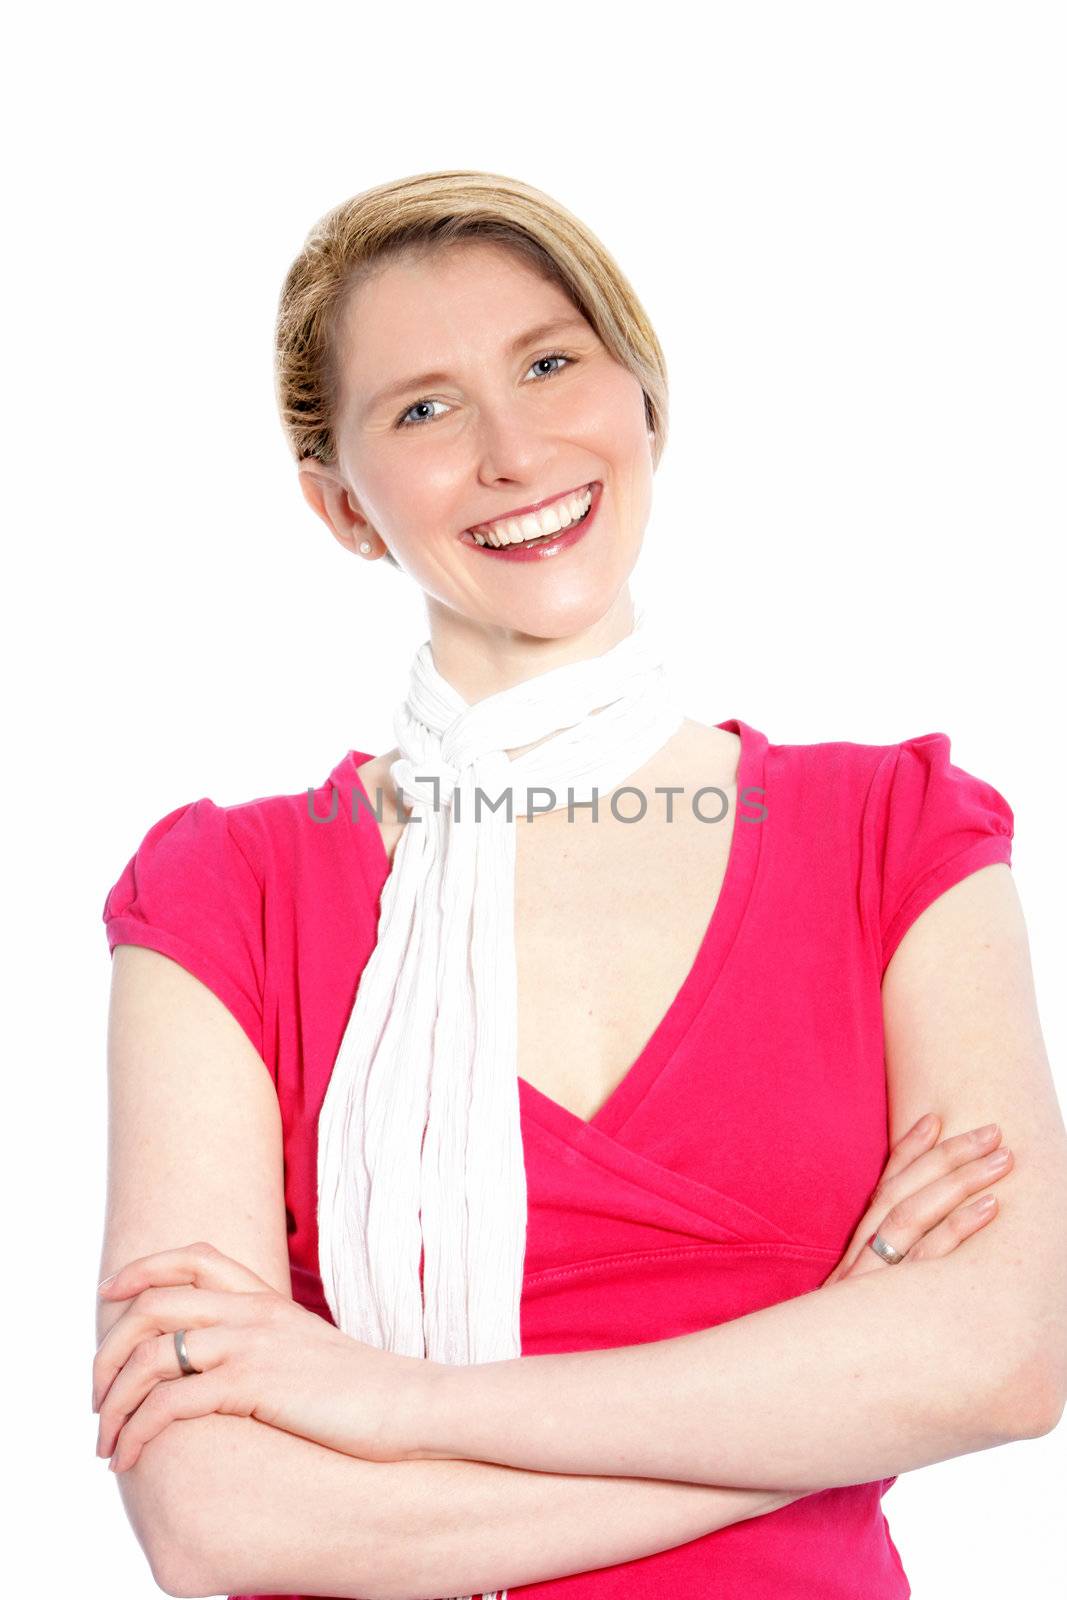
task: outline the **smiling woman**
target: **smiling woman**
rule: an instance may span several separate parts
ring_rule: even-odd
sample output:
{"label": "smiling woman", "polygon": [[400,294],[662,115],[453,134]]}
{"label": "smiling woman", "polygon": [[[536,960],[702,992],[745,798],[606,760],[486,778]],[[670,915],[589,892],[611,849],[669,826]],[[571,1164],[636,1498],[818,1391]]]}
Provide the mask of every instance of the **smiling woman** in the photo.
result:
{"label": "smiling woman", "polygon": [[[625,500],[613,507],[617,550],[604,589],[617,593],[626,559],[634,557],[648,513],[649,480],[667,443],[667,377],[662,348],[630,285],[602,244],[556,202],[527,185],[489,175],[448,173],[383,186],[331,211],[313,231],[287,277],[278,320],[277,379],[282,414],[309,502],[343,544],[406,570],[423,588],[453,538],[592,481],[593,473],[568,473],[563,453],[529,464],[524,472],[537,494],[516,494],[506,470],[493,474],[492,454],[513,449],[514,433],[548,417],[571,441],[568,453],[612,463],[613,472],[601,474]],[[493,583],[492,558],[482,557],[473,570],[459,569],[463,584]],[[506,589],[487,598],[487,620],[506,598]],[[539,611],[533,637],[544,637],[545,616]],[[488,444],[491,454],[479,467],[474,457]]]}
{"label": "smiling woman", "polygon": [[[348,200],[317,223],[285,279],[276,327],[277,399],[305,499],[368,585],[381,558],[418,585],[429,619],[385,754],[348,749],[319,786],[220,808],[204,796],[155,822],[107,895],[108,944],[155,952],[116,963],[110,1060],[114,1137],[104,1269],[130,1269],[126,1310],[100,1309],[101,1440],[115,1445],[127,1507],[171,1593],[492,1596],[519,1585],[541,1596],[722,1592],[757,1600],[897,1600],[911,1592],[880,1505],[898,1472],[1049,1429],[1065,1389],[1057,1359],[1067,1284],[1049,1247],[1019,1239],[1052,1194],[1067,1199],[1067,1142],[1043,1057],[1010,867],[1014,814],[992,785],[954,765],[941,732],[883,745],[778,743],[736,716],[708,726],[687,717],[671,685],[665,636],[629,593],[667,433],[666,363],[634,290],[590,230],[546,194],[498,174],[448,170],[389,183]],[[969,1203],[1001,1176],[967,1128],[1000,1114],[1019,1160],[1014,1232]],[[943,1145],[909,1125],[926,1109],[954,1125]],[[985,1057],[968,1031],[979,985]],[[154,1172],[193,1174],[178,1196]],[[922,1047],[937,1020],[942,1067]]]}

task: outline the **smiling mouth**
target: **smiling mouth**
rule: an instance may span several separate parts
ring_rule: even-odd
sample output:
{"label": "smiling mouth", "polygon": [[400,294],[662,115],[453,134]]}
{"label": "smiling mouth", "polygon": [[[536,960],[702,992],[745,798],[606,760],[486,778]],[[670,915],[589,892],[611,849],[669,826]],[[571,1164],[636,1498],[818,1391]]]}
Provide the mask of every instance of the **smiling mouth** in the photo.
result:
{"label": "smiling mouth", "polygon": [[559,518],[560,527],[556,530],[537,531],[537,523],[525,534],[517,530],[519,536],[498,544],[491,542],[487,536],[465,530],[459,541],[497,561],[541,564],[562,555],[579,544],[588,536],[587,531],[594,522],[605,491],[598,479],[587,492],[561,497],[565,508]]}
{"label": "smiling mouth", "polygon": [[601,486],[598,479],[583,486],[539,503],[536,508],[510,514],[467,528],[461,536],[462,540],[493,548],[507,548],[547,541],[565,532],[587,516]]}

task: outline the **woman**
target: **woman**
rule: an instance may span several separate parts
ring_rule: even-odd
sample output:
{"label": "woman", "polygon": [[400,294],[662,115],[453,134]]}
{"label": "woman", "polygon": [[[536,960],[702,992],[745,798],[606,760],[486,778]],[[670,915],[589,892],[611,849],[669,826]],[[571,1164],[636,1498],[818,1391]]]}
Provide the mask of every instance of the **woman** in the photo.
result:
{"label": "woman", "polygon": [[[537,189],[491,174],[446,171],[384,185],[341,205],[316,227],[285,281],[278,321],[278,397],[306,500],[348,554],[402,571],[424,591],[431,635],[417,653],[388,754],[349,751],[317,789],[220,808],[204,797],[157,821],[108,895],[104,916],[113,952],[111,1182],[94,1390],[101,1436],[159,1581],[173,1592],[472,1595],[571,1578],[581,1596],[706,1590],[757,1597],[909,1594],[879,1503],[897,1471],[1048,1429],[1056,1393],[1039,1270],[1010,1285],[962,1349],[960,1312],[974,1286],[1007,1274],[1011,1221],[973,1203],[1013,1166],[998,1129],[971,1125],[1001,1114],[1045,1182],[1064,1183],[1055,1094],[1035,1051],[1024,1093],[993,1105],[990,1079],[922,1076],[931,1063],[914,1041],[970,1013],[992,1030],[1024,1008],[1003,965],[1024,936],[1010,915],[1012,810],[992,786],[956,768],[939,732],[888,745],[779,745],[736,717],[709,727],[684,716],[667,680],[660,633],[629,595],[667,430],[664,356],[630,285],[589,230]],[[974,1002],[984,959],[1000,961],[1001,989]],[[949,950],[958,973],[950,999],[930,948]],[[1022,1100],[1054,1131],[1040,1143]],[[1031,1226],[1022,1161],[1016,1208]]]}

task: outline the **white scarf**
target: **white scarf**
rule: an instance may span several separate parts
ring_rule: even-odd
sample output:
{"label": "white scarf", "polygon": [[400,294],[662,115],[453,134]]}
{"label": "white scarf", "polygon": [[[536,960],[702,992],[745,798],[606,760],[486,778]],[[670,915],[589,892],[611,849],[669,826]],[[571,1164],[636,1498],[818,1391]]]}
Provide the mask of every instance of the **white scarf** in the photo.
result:
{"label": "white scarf", "polygon": [[[665,745],[684,719],[668,687],[663,647],[641,609],[632,632],[602,655],[555,668],[469,705],[437,671],[428,639],[415,655],[407,697],[394,714],[399,758],[390,767],[394,782],[412,804],[382,892],[377,940],[360,980],[318,1123],[318,1241],[322,1289],[337,1327],[354,1339],[400,1354],[463,1366],[518,1357],[527,1214],[526,1183],[518,1098],[515,927],[515,815],[592,801],[607,807],[610,793]],[[545,740],[513,760],[504,752]]]}

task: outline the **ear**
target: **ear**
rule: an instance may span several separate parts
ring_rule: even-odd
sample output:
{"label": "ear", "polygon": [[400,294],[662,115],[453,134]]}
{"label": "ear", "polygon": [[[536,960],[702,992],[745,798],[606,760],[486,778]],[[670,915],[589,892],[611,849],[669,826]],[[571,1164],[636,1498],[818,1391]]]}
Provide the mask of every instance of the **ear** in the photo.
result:
{"label": "ear", "polygon": [[300,487],[309,506],[321,519],[341,545],[354,553],[360,541],[367,538],[371,531],[369,524],[353,501],[350,493],[334,472],[307,458],[298,464]]}

